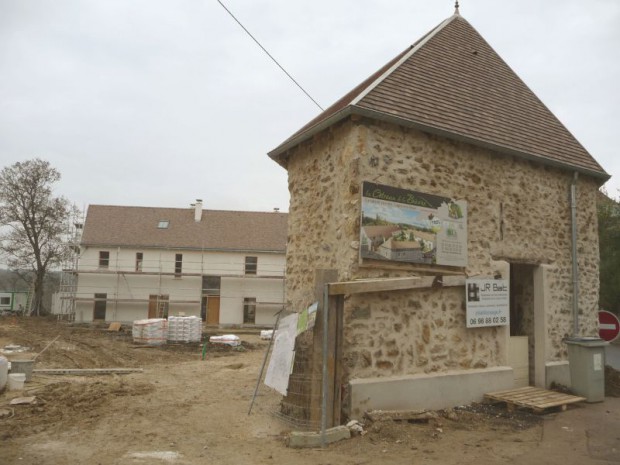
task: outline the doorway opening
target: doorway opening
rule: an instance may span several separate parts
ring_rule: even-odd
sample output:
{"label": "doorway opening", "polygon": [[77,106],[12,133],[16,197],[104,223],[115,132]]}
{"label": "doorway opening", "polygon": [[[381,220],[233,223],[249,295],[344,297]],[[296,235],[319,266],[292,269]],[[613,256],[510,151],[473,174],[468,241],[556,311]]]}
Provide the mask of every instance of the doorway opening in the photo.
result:
{"label": "doorway opening", "polygon": [[93,320],[104,320],[105,322],[106,317],[107,297],[107,293],[95,293],[94,298],[95,298],[94,305],[94,309]]}
{"label": "doorway opening", "polygon": [[515,387],[534,385],[535,353],[535,298],[534,275],[537,265],[532,265],[510,263],[510,340],[508,354],[508,363],[513,368],[515,376]]}

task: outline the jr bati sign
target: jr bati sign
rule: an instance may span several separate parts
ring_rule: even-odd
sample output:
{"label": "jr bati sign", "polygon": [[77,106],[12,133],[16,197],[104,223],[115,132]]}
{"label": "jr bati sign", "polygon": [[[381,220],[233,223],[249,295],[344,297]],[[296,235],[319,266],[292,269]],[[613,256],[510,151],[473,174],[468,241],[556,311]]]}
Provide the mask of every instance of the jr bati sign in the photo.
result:
{"label": "jr bati sign", "polygon": [[509,316],[509,284],[508,280],[485,279],[466,279],[466,315],[468,328],[495,326],[503,326],[508,324]]}

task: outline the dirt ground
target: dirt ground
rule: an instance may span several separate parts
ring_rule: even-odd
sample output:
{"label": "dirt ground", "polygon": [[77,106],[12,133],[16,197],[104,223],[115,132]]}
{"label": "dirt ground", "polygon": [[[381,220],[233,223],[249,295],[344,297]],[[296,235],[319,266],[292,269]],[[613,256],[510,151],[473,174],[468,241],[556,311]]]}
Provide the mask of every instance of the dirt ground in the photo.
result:
{"label": "dirt ground", "polygon": [[[250,416],[248,410],[267,344],[255,334],[240,334],[243,344],[242,349],[208,348],[206,360],[202,360],[200,345],[171,345],[149,348],[134,345],[128,333],[111,333],[102,328],[75,326],[37,318],[11,318],[0,318],[0,348],[13,344],[31,347],[31,352],[5,355],[10,359],[28,358],[39,352],[58,335],[57,340],[37,358],[35,368],[142,368],[144,372],[121,375],[77,376],[35,374],[23,391],[6,391],[0,395],[0,410],[8,409],[11,413],[0,419],[0,464],[102,464],[147,464],[168,463],[181,464],[275,464],[280,463],[357,465],[375,463],[474,463],[478,464],[519,463],[518,458],[537,447],[542,440],[544,417],[521,411],[510,414],[501,406],[476,405],[440,413],[440,417],[427,423],[381,422],[365,424],[366,434],[333,444],[326,449],[290,449],[285,446],[285,437],[292,427],[275,416],[281,396],[262,385]],[[36,396],[37,404],[9,406],[10,399],[23,395]]]}

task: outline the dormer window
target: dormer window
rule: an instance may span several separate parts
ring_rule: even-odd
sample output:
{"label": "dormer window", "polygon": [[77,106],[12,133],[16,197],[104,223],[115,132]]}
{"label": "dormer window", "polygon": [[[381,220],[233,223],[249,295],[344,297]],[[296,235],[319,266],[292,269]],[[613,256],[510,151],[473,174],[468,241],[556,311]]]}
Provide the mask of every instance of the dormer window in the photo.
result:
{"label": "dormer window", "polygon": [[169,226],[169,220],[160,220],[158,223],[158,229],[167,229]]}

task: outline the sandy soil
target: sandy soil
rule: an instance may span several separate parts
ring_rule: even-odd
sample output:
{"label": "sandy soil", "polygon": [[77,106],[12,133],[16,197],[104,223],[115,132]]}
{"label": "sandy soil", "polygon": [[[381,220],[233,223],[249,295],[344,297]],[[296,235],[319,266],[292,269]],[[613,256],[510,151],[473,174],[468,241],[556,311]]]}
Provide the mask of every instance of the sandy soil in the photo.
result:
{"label": "sandy soil", "polygon": [[[59,334],[59,339],[37,359],[36,368],[86,368],[141,367],[144,372],[126,375],[84,376],[35,375],[23,392],[7,391],[0,395],[0,409],[9,408],[12,416],[0,419],[0,464],[155,464],[159,463],[192,464],[212,463],[223,464],[273,464],[280,463],[357,465],[375,463],[497,464],[513,462],[541,442],[543,418],[521,411],[509,415],[503,407],[478,405],[441,413],[441,417],[428,423],[380,422],[365,425],[368,434],[330,445],[327,449],[289,449],[283,441],[292,427],[275,416],[280,397],[262,384],[251,415],[248,410],[267,343],[252,334],[240,335],[244,343],[243,350],[209,349],[206,360],[202,360],[200,345],[177,345],[154,348],[136,348],[128,334],[110,333],[101,328],[77,327],[49,320],[0,318],[0,349],[9,343],[32,347],[31,355],[39,352]],[[37,396],[37,404],[9,406],[10,399],[25,395]],[[29,355],[20,354],[7,357],[20,358]]]}

